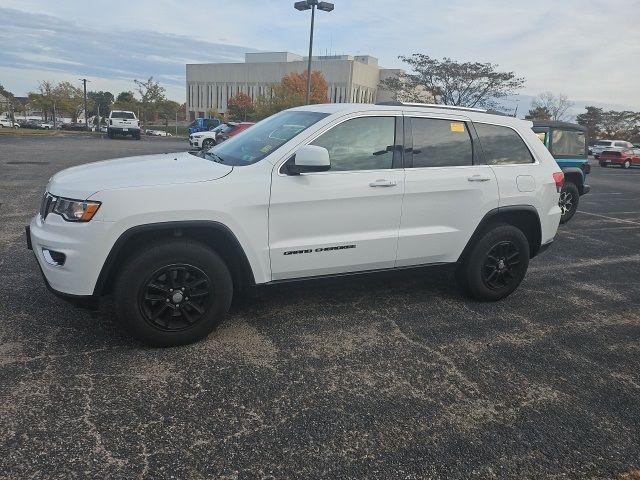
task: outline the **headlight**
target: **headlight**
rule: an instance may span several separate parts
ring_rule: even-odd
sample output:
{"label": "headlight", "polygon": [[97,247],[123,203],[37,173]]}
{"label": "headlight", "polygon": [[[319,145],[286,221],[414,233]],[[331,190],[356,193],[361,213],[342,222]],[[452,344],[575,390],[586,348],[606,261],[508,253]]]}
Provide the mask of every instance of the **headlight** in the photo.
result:
{"label": "headlight", "polygon": [[86,222],[90,221],[98,210],[102,202],[88,201],[82,201],[58,197],[56,200],[53,212],[59,214],[67,221],[80,222]]}

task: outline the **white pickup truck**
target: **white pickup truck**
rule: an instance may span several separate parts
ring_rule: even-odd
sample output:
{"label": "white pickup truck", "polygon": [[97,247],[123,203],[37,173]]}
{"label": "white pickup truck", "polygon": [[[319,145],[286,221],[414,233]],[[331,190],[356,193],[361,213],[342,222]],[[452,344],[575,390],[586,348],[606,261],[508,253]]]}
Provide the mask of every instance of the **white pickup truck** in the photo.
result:
{"label": "white pickup truck", "polygon": [[137,140],[140,140],[140,126],[139,121],[136,117],[135,113],[130,111],[117,111],[115,110],[110,113],[107,131],[109,138],[113,138],[118,134],[127,136],[130,135]]}

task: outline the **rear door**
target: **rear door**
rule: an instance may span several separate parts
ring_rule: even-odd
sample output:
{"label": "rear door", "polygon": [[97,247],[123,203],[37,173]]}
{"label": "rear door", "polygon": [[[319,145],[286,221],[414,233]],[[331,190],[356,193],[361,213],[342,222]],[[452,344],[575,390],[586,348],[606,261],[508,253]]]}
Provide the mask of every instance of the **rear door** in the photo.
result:
{"label": "rear door", "polygon": [[465,116],[440,117],[428,116],[421,113],[405,113],[405,190],[399,236],[397,266],[403,266],[456,261],[479,223],[487,212],[498,206],[498,189],[495,176],[490,166],[481,164],[477,142],[471,123]]}

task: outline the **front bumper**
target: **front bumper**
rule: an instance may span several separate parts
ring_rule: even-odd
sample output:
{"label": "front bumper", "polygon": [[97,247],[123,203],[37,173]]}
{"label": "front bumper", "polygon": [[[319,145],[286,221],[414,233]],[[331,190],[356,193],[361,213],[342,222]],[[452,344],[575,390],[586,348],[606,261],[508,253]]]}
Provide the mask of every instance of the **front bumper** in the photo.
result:
{"label": "front bumper", "polygon": [[97,310],[99,306],[99,297],[95,295],[75,295],[62,292],[53,288],[49,281],[41,264],[41,262],[36,252],[33,248],[33,244],[31,234],[31,228],[28,224],[25,229],[27,248],[33,251],[39,269],[46,287],[51,293],[75,306],[92,310]]}
{"label": "front bumper", "polygon": [[[106,254],[109,250],[111,233],[110,229],[113,224],[109,222],[102,222],[95,219],[89,222],[83,223],[66,222],[58,215],[50,213],[44,222],[39,214],[32,219],[27,229],[27,247],[32,249],[46,282],[51,290],[61,295],[72,297],[92,297],[101,269],[104,264]],[[55,253],[65,257],[62,264],[55,264],[50,256]]]}

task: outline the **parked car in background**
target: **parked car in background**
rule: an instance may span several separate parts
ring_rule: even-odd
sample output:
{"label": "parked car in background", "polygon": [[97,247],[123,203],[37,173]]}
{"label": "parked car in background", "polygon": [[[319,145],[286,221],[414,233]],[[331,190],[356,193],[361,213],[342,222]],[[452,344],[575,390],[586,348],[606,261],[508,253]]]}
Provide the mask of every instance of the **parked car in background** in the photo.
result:
{"label": "parked car in background", "polygon": [[216,137],[216,143],[220,143],[240,133],[256,123],[250,122],[241,122],[236,124],[229,130],[218,133]]}
{"label": "parked car in background", "polygon": [[20,128],[20,127],[19,123],[15,122],[10,119],[6,118],[2,118],[4,119],[0,119],[0,128]]}
{"label": "parked car in background", "polygon": [[69,122],[71,123],[65,123],[61,126],[62,130],[73,131],[84,131],[88,129],[88,128],[85,124],[81,123],[73,122]]}
{"label": "parked car in background", "polygon": [[168,132],[161,130],[149,130],[149,129],[145,131],[145,134],[151,136],[161,136],[165,137],[168,136],[172,136],[172,134]]}
{"label": "parked car in background", "polygon": [[137,140],[141,139],[140,132],[141,132],[140,123],[133,111],[120,111],[114,110],[110,112],[107,131],[109,138],[113,138],[117,135],[122,135],[126,136],[130,135]]}
{"label": "parked car in background", "polygon": [[42,129],[50,130],[55,128],[53,122],[43,122],[39,124],[39,128]]}
{"label": "parked car in background", "polygon": [[211,130],[216,127],[222,123],[218,118],[197,118],[188,126],[188,133],[190,134],[198,132],[207,131]]}
{"label": "parked car in background", "polygon": [[610,165],[617,165],[623,168],[627,169],[633,166],[640,166],[640,148],[628,148],[630,149],[614,150],[605,150],[600,154],[599,159],[600,166],[607,167]]}
{"label": "parked car in background", "polygon": [[191,148],[203,149],[207,150],[217,144],[217,135],[228,132],[234,128],[236,124],[235,122],[226,122],[219,125],[211,130],[203,132],[197,132],[189,135],[189,144]]}
{"label": "parked car in background", "polygon": [[21,128],[35,129],[39,129],[40,127],[40,123],[42,122],[37,122],[33,120],[28,120],[24,119],[26,120],[19,120],[18,122]]}
{"label": "parked car in background", "polygon": [[567,223],[577,211],[580,196],[590,192],[590,187],[587,183],[587,176],[591,170],[588,158],[586,136],[587,128],[580,125],[571,123],[555,121],[533,121],[533,130],[551,153],[565,176],[565,182],[560,194],[559,205],[562,212],[561,223]]}
{"label": "parked car in background", "polygon": [[598,140],[592,148],[592,152],[594,157],[598,159],[601,153],[605,150],[619,151],[622,149],[626,149],[633,148],[633,144],[627,141],[621,140]]}

